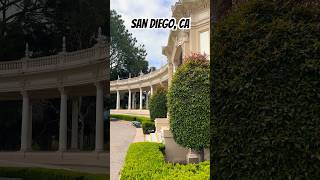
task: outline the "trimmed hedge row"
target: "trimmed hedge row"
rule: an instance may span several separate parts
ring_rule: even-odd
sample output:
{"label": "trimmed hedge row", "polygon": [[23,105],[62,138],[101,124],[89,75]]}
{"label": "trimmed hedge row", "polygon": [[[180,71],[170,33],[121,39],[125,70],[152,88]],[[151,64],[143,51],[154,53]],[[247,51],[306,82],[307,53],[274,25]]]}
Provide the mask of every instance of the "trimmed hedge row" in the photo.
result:
{"label": "trimmed hedge row", "polygon": [[36,180],[34,179],[41,180],[81,180],[105,180],[109,179],[109,175],[101,174],[95,174],[83,173],[71,171],[56,169],[35,168],[15,167],[0,167],[0,177],[15,178],[22,178],[25,180]]}
{"label": "trimmed hedge row", "polygon": [[320,175],[320,52],[320,4],[304,5],[307,1],[289,0],[272,1],[260,0],[251,0],[233,12],[215,26],[211,37],[212,47],[211,69],[212,105],[212,144],[211,159],[215,162],[212,179],[319,179]]}
{"label": "trimmed hedge row", "polygon": [[154,93],[150,98],[148,105],[151,120],[153,121],[157,118],[163,118],[167,117],[167,92],[165,88],[163,87],[158,87]]}
{"label": "trimmed hedge row", "polygon": [[126,115],[118,114],[111,114],[110,117],[113,118],[129,121],[139,121],[141,123],[144,134],[146,134],[148,130],[155,130],[155,125],[153,121],[151,121],[151,119],[147,117],[139,116]]}
{"label": "trimmed hedge row", "polygon": [[210,143],[210,83],[209,79],[210,71],[209,62],[204,55],[194,53],[184,59],[185,63],[181,65],[173,75],[172,84],[169,89],[168,94],[168,108],[170,116],[170,125],[171,131],[176,142],[182,146],[196,150],[202,150],[209,147]]}
{"label": "trimmed hedge row", "polygon": [[209,161],[203,162],[199,164],[192,164],[184,165],[167,163],[164,161],[164,157],[163,153],[164,149],[164,145],[159,143],[145,142],[131,144],[127,153],[124,166],[121,172],[121,180],[132,179],[171,179],[184,179],[205,180],[210,179],[210,165]]}

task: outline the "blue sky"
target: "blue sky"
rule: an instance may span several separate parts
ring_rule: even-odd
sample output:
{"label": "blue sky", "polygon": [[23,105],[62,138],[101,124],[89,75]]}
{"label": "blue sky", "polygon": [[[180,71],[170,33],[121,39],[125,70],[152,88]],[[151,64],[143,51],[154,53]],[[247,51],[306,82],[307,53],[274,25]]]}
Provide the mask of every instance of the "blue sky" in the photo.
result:
{"label": "blue sky", "polygon": [[166,56],[162,55],[162,46],[166,46],[170,30],[168,29],[131,29],[131,20],[134,18],[158,18],[171,17],[171,7],[177,0],[111,0],[110,7],[115,10],[120,14],[125,22],[125,26],[129,31],[137,40],[139,44],[144,44],[147,52],[147,59],[149,63],[149,67],[154,66],[158,68],[162,65],[165,65],[167,62]]}

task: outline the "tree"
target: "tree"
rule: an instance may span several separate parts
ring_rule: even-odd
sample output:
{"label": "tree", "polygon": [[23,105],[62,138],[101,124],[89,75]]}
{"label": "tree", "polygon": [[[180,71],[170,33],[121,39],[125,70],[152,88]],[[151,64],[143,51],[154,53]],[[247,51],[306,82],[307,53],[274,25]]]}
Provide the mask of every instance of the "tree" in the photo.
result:
{"label": "tree", "polygon": [[173,77],[171,85],[168,92],[168,109],[170,120],[170,128],[174,138],[177,143],[192,150],[201,151],[204,149],[209,147],[210,139],[210,90],[209,75],[210,71],[209,66],[209,62],[206,57],[200,54],[193,54],[185,58],[185,63],[178,68]]}
{"label": "tree", "polygon": [[5,0],[0,0],[1,6],[1,12],[2,16],[1,20],[0,29],[3,36],[0,36],[0,60],[14,60],[24,57],[25,43],[28,42],[31,50],[33,51],[33,57],[43,56],[55,54],[61,51],[62,47],[62,37],[66,35],[67,43],[67,51],[73,51],[91,47],[96,41],[95,39],[98,31],[98,27],[102,27],[103,35],[109,35],[109,17],[108,2],[104,0],[95,0],[91,1],[81,0],[55,1],[57,0],[31,0],[17,0],[13,1]]}
{"label": "tree", "polygon": [[110,54],[111,80],[117,79],[118,77],[123,78],[129,77],[130,72],[132,76],[138,76],[140,72],[147,73],[148,69],[148,63],[145,59],[146,55],[146,52],[143,45],[137,45],[137,41],[136,38],[133,38],[131,32],[130,34],[124,25],[124,22],[115,10],[111,10],[110,25],[110,37],[111,35],[110,44]]}
{"label": "tree", "polygon": [[160,86],[160,87],[157,88],[155,92],[150,98],[149,105],[148,103],[150,115],[151,120],[153,120],[153,121],[157,118],[165,118],[167,115],[167,92],[165,88]]}

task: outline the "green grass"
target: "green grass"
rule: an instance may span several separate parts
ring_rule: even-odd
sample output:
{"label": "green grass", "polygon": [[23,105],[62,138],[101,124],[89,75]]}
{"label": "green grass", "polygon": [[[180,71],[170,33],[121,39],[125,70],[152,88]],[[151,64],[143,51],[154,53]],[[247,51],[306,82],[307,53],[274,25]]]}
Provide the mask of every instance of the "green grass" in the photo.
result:
{"label": "green grass", "polygon": [[107,180],[109,179],[109,175],[105,174],[94,174],[86,173],[71,171],[56,169],[37,168],[17,167],[0,167],[0,177],[17,178],[22,178],[25,180],[81,180]]}
{"label": "green grass", "polygon": [[151,121],[151,119],[147,117],[139,116],[126,115],[122,114],[111,114],[110,117],[113,118],[120,119],[128,121],[138,121],[142,123],[142,121]]}
{"label": "green grass", "polygon": [[121,114],[111,114],[110,117],[113,118],[129,121],[139,121],[142,125],[143,131],[146,135],[146,131],[149,129],[155,129],[154,123],[155,122],[150,119],[151,118],[140,116],[127,115]]}
{"label": "green grass", "polygon": [[163,153],[164,149],[164,145],[159,143],[145,142],[131,144],[128,151],[123,169],[121,173],[121,180],[142,179],[165,179],[169,180],[174,179],[178,180],[181,179],[202,180],[206,180],[210,179],[210,165],[209,160],[198,164],[192,164],[184,165],[168,163],[165,162]]}

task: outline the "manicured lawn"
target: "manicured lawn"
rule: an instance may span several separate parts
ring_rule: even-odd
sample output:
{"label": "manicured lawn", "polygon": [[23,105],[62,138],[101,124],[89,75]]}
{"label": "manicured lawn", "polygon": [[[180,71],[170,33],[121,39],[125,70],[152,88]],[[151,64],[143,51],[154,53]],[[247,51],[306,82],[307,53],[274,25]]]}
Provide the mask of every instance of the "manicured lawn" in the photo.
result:
{"label": "manicured lawn", "polygon": [[139,116],[128,115],[120,114],[111,114],[110,117],[113,118],[124,120],[129,121],[140,121],[138,122],[147,121],[151,121],[151,119],[147,117]]}
{"label": "manicured lawn", "polygon": [[64,170],[54,169],[36,168],[14,167],[0,167],[0,177],[17,178],[21,178],[24,180],[107,180],[109,179],[109,175],[103,174],[93,174],[78,172]]}
{"label": "manicured lawn", "polygon": [[113,118],[129,121],[139,121],[142,125],[143,131],[145,134],[147,130],[151,129],[155,129],[154,123],[150,118],[141,116],[126,115],[120,114],[111,114],[110,117]]}
{"label": "manicured lawn", "polygon": [[145,142],[140,142],[138,143],[134,143],[130,145],[125,161],[125,164],[121,173],[121,180],[132,179],[180,179],[184,179],[205,180],[210,179],[210,165],[209,161],[203,162],[199,164],[191,164],[185,165],[166,163],[164,160],[164,156],[163,152],[164,148],[164,145],[159,143]]}

